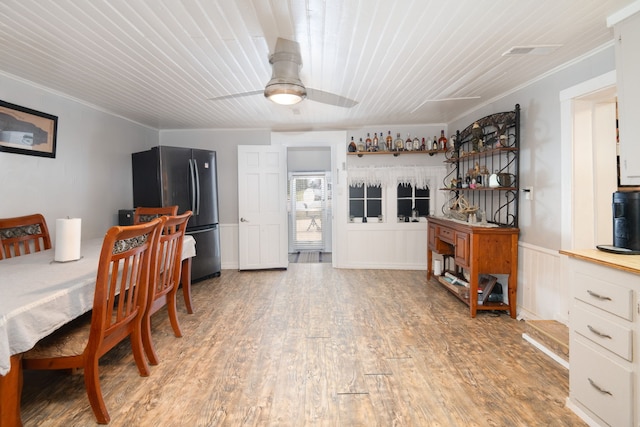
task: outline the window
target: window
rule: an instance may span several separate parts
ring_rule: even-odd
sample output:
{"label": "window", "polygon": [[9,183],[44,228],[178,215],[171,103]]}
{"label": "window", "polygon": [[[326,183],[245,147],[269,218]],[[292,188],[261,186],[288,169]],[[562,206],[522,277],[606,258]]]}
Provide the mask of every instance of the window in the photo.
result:
{"label": "window", "polygon": [[355,218],[361,218],[365,217],[370,218],[382,216],[382,186],[363,186],[349,186],[349,216]]}
{"label": "window", "polygon": [[415,188],[409,184],[401,184],[403,183],[397,185],[397,213],[399,218],[404,217],[411,217],[411,212],[414,207],[417,209],[419,216],[426,217],[430,211],[430,192],[428,187],[423,189]]}

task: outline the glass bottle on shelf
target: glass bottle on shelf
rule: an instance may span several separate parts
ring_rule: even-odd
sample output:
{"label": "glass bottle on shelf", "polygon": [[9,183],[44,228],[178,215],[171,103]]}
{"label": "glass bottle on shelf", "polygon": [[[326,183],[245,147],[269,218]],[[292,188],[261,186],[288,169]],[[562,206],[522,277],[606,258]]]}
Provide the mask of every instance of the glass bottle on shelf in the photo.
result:
{"label": "glass bottle on shelf", "polygon": [[357,145],[357,151],[360,152],[364,152],[366,149],[365,144],[362,139],[361,137]]}
{"label": "glass bottle on shelf", "polygon": [[368,132],[367,135],[365,142],[366,151],[372,151],[371,149],[372,145],[372,141]]}
{"label": "glass bottle on shelf", "polygon": [[389,129],[386,139],[386,147],[387,151],[392,151],[393,149],[393,138],[392,138],[390,130]]}
{"label": "glass bottle on shelf", "polygon": [[438,149],[438,142],[434,139],[433,143],[432,141],[432,145],[431,149],[435,151],[439,150]]}
{"label": "glass bottle on shelf", "polygon": [[411,151],[413,147],[413,142],[411,138],[409,132],[406,141],[405,139],[405,143],[404,147],[406,151]]}
{"label": "glass bottle on shelf", "polygon": [[394,151],[403,151],[404,147],[404,142],[400,135],[399,131],[397,134],[397,137],[395,141],[395,146]]}
{"label": "glass bottle on shelf", "polygon": [[413,150],[415,151],[419,151],[420,149],[420,141],[417,136],[413,138]]}
{"label": "glass bottle on shelf", "polygon": [[370,151],[378,151],[378,140],[377,133],[374,132],[374,136],[372,140],[371,146],[372,150]]}
{"label": "glass bottle on shelf", "polygon": [[357,151],[357,147],[355,141],[354,142],[354,138],[352,135],[351,140],[348,146],[348,151],[351,152],[355,152]]}
{"label": "glass bottle on shelf", "polygon": [[442,150],[446,150],[448,141],[445,135],[444,130],[441,130],[441,135],[439,139],[438,140],[439,148]]}
{"label": "glass bottle on shelf", "polygon": [[426,142],[424,136],[422,139],[421,146],[421,150],[424,151],[428,149],[426,145]]}
{"label": "glass bottle on shelf", "polygon": [[385,140],[384,139],[383,134],[384,133],[380,132],[380,136],[378,142],[378,151],[387,151],[386,148]]}

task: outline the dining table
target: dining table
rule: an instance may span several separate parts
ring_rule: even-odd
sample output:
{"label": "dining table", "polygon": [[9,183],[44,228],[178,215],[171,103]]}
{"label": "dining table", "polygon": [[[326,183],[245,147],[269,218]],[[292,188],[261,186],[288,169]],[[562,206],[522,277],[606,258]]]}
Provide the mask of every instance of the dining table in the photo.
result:
{"label": "dining table", "polygon": [[[58,262],[54,260],[55,248],[16,257],[0,260],[0,427],[21,426],[20,409],[20,397],[22,386],[21,354],[29,350],[40,340],[70,321],[91,310],[99,259],[104,238],[97,238],[81,241],[81,256],[78,260],[66,262]],[[191,279],[190,281],[191,259],[196,255],[195,238],[185,234],[182,251],[182,270],[181,281],[188,312],[192,312],[190,293]]]}

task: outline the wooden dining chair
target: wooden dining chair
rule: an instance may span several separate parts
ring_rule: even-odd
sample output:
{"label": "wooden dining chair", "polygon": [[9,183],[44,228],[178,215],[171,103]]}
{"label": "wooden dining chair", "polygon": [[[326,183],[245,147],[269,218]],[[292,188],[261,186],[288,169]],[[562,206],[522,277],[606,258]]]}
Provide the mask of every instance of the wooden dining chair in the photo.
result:
{"label": "wooden dining chair", "polygon": [[175,216],[165,216],[162,233],[159,239],[159,248],[156,252],[155,267],[151,278],[146,312],[142,322],[142,338],[145,351],[150,364],[157,365],[159,360],[153,344],[151,333],[151,316],[166,305],[171,325],[176,337],[182,336],[177,314],[176,296],[181,277],[181,260],[183,241],[187,223],[193,212],[188,211],[181,215]]}
{"label": "wooden dining chair", "polygon": [[47,225],[44,217],[40,214],[32,214],[24,216],[0,219],[0,241],[2,248],[0,251],[0,259],[9,258],[43,250],[51,249],[52,245]]}
{"label": "wooden dining chair", "polygon": [[51,335],[38,342],[34,348],[23,354],[22,362],[24,369],[49,370],[84,368],[84,382],[90,405],[99,424],[107,424],[110,419],[101,391],[99,373],[99,358],[123,340],[130,337],[134,360],[141,376],[148,376],[150,372],[144,353],[142,342],[141,327],[147,301],[149,281],[152,275],[152,261],[155,257],[164,218],[160,218],[144,224],[128,226],[116,226],[109,229],[104,238],[98,266],[93,306],[91,313],[67,324]]}
{"label": "wooden dining chair", "polygon": [[138,224],[143,222],[147,222],[160,216],[173,216],[177,215],[178,211],[178,205],[171,205],[173,206],[157,207],[136,207],[134,212],[134,216],[133,220],[134,224]]}

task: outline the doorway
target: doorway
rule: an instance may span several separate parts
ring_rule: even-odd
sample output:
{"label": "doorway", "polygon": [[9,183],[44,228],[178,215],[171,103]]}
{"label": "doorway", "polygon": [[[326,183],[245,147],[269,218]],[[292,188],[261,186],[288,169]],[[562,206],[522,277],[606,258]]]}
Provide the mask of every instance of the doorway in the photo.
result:
{"label": "doorway", "polygon": [[290,240],[289,245],[290,253],[313,251],[320,253],[327,252],[327,241],[326,237],[330,228],[330,189],[329,174],[325,172],[291,172],[289,176],[288,194],[289,208],[289,232]]}
{"label": "doorway", "polygon": [[563,200],[571,201],[562,205],[562,237],[561,246],[566,249],[594,247],[598,244],[610,244],[612,237],[611,195],[617,188],[616,135],[616,101],[615,72],[610,72],[561,92],[561,124],[563,137],[562,160],[563,179],[561,184]]}

